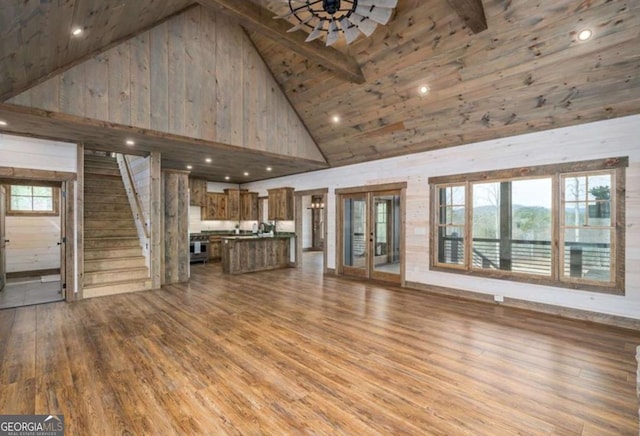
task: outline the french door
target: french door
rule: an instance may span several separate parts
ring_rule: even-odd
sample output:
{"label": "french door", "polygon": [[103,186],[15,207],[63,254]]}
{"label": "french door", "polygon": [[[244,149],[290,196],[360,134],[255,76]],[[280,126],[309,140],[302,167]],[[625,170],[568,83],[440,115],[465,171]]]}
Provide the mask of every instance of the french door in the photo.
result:
{"label": "french door", "polygon": [[402,277],[402,232],[402,191],[398,189],[339,194],[339,202],[341,229],[339,241],[341,265],[339,269],[342,274],[350,276],[380,280],[396,283],[401,283]]}

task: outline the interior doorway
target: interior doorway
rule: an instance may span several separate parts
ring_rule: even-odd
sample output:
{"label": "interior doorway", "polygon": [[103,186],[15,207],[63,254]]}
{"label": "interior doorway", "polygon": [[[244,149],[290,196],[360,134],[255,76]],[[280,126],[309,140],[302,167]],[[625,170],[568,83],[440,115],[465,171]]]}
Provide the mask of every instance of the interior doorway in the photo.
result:
{"label": "interior doorway", "polygon": [[403,217],[405,184],[370,186],[337,190],[337,214],[338,220],[337,239],[337,259],[338,273],[359,278],[372,279],[402,284],[404,280],[404,221]]}
{"label": "interior doorway", "polygon": [[295,253],[295,266],[310,272],[326,273],[327,269],[326,251],[327,219],[327,202],[328,188],[321,188],[312,190],[295,191],[295,224],[296,228]]}
{"label": "interior doorway", "polygon": [[0,289],[0,309],[60,301],[65,299],[64,279],[65,261],[63,238],[65,214],[61,212],[66,209],[64,201],[61,197],[62,183],[27,181],[22,180],[3,185],[0,191],[0,235],[2,243],[0,245],[0,273],[2,285]]}

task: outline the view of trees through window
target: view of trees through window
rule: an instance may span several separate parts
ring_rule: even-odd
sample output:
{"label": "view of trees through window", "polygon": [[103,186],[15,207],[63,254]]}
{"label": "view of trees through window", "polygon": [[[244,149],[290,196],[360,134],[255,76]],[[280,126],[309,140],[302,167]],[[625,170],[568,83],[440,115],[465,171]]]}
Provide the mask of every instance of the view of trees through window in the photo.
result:
{"label": "view of trees through window", "polygon": [[[577,288],[577,283],[588,284],[592,289],[623,288],[622,263],[616,263],[616,257],[624,259],[624,229],[616,229],[616,214],[625,211],[620,204],[624,199],[615,196],[619,174],[624,174],[624,170],[611,168],[608,160],[561,164],[529,169],[530,177],[521,177],[519,169],[494,172],[500,176],[492,180],[490,173],[436,177],[434,196],[435,220],[433,227],[435,245],[432,254],[432,265],[487,274],[493,277],[516,278]],[[625,157],[616,162],[627,163]],[[602,165],[600,169],[594,169],[594,165]]]}
{"label": "view of trees through window", "polygon": [[12,185],[10,192],[10,204],[8,210],[11,212],[55,212],[54,188],[50,187]]}

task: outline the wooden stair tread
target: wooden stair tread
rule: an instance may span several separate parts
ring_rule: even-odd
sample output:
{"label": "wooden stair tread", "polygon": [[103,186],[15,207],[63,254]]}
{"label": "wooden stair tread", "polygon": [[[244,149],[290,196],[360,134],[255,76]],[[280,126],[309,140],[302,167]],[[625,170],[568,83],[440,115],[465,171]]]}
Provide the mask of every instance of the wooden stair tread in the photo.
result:
{"label": "wooden stair tread", "polygon": [[146,278],[144,279],[131,279],[109,282],[110,283],[89,284],[83,286],[83,289],[87,289],[104,287],[109,286],[114,286],[130,284],[138,283],[151,282],[151,278]]}

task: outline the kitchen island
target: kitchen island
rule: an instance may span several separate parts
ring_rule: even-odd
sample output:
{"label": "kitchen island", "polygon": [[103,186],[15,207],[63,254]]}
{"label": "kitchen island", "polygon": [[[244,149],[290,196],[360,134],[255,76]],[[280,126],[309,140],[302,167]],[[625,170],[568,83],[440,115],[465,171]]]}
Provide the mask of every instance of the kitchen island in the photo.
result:
{"label": "kitchen island", "polygon": [[224,273],[237,274],[275,269],[288,267],[290,264],[290,247],[291,235],[283,236],[276,235],[272,237],[248,236],[226,236],[221,238],[221,243],[222,268]]}

